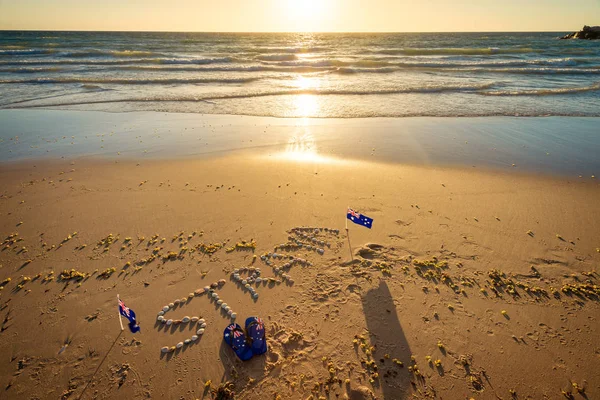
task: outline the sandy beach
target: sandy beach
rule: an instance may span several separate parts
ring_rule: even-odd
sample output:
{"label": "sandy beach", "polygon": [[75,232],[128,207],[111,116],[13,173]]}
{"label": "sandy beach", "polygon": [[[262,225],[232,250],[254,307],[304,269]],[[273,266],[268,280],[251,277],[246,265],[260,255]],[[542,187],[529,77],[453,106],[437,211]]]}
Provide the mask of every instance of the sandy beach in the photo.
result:
{"label": "sandy beach", "polygon": [[[2,233],[0,311],[1,328],[0,397],[14,399],[210,398],[221,383],[242,399],[393,399],[416,398],[465,399],[522,399],[599,398],[599,295],[597,266],[600,259],[600,187],[595,178],[546,176],[459,166],[412,165],[345,158],[310,158],[303,160],[263,156],[252,151],[204,158],[169,159],[77,157],[20,160],[1,164],[0,229]],[[215,291],[237,314],[240,325],[249,316],[260,316],[265,322],[269,351],[241,363],[223,340],[223,330],[231,320],[202,288],[222,280]],[[156,320],[159,310],[178,299],[185,301],[169,310],[169,319],[203,318],[207,326],[198,340],[167,354],[160,351],[193,336],[197,327],[192,321],[166,327]],[[134,335],[119,328],[116,294],[136,313],[142,330]],[[259,296],[256,300],[231,276],[235,269],[245,278],[258,267],[264,282],[253,285]],[[375,219],[371,230],[352,224],[345,230],[347,205]],[[324,253],[306,249],[313,245]]]}
{"label": "sandy beach", "polygon": [[600,93],[599,1],[574,2],[338,0],[180,1],[0,1],[0,400],[600,400]]}

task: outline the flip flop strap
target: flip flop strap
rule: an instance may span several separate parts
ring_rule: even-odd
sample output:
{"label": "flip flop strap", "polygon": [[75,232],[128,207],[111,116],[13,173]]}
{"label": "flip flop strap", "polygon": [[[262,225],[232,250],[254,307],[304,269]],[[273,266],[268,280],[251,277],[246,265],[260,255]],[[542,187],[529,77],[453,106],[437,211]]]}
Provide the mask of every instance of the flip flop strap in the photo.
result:
{"label": "flip flop strap", "polygon": [[[257,325],[262,325],[263,327],[263,331],[262,335],[263,337],[265,336],[264,329],[264,324],[262,323],[260,323],[256,320],[252,321],[249,325],[248,323],[248,328],[249,330],[252,326]],[[250,339],[252,339],[251,337]]]}
{"label": "flip flop strap", "polygon": [[[231,328],[232,335],[236,331],[240,332],[245,335],[245,333],[240,327],[236,327],[232,329]],[[236,340],[235,336],[232,336],[232,340],[231,344],[230,346],[234,349],[236,350],[239,349],[234,343],[235,338]]]}
{"label": "flip flop strap", "polygon": [[234,328],[230,330],[233,332],[238,331],[245,334],[245,333],[241,327],[237,327],[237,326]]}

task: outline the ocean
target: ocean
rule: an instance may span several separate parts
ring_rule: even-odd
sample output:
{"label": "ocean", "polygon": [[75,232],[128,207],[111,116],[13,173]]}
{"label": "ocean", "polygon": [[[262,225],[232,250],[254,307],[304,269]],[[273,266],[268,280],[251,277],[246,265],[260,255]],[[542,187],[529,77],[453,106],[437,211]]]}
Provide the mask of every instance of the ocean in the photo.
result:
{"label": "ocean", "polygon": [[82,110],[96,110],[113,112],[150,111],[290,117],[311,117],[328,118],[433,116],[450,117],[475,116],[600,116],[600,42],[557,39],[565,32],[539,33],[347,33],[199,33],[2,31],[0,35],[0,108]]}

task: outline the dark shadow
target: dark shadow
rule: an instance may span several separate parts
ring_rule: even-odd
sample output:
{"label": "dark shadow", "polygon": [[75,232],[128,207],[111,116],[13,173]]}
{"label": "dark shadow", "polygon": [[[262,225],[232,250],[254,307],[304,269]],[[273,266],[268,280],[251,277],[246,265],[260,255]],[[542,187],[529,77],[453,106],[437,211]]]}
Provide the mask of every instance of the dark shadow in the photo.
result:
{"label": "dark shadow", "polygon": [[224,368],[224,373],[220,383],[231,382],[238,383],[242,386],[235,388],[238,393],[252,378],[257,384],[263,377],[267,377],[277,376],[278,372],[274,371],[265,371],[266,363],[270,353],[271,348],[269,344],[267,353],[260,355],[256,355],[247,361],[241,361],[236,355],[229,345],[222,340],[219,350],[219,356]]}
{"label": "dark shadow", "polygon": [[93,380],[101,367],[116,343],[123,332],[123,330],[121,330],[111,345],[109,349],[102,360],[98,365],[98,366],[95,371],[92,375],[78,398],[79,400],[82,398],[86,391],[89,385]]}
{"label": "dark shadow", "polygon": [[440,365],[435,367],[437,368],[436,369],[439,375],[443,377],[445,374],[443,367]]}
{"label": "dark shadow", "polygon": [[346,230],[347,238],[348,242],[349,250],[351,257],[351,261],[355,260],[354,259],[353,256],[352,247],[351,245],[349,231],[347,227]]}
{"label": "dark shadow", "polygon": [[[368,291],[362,300],[364,313],[370,338],[371,345],[376,346],[378,359],[380,355],[386,354],[403,362],[405,366],[410,366],[410,349],[398,318],[395,304],[385,280],[380,280],[378,287]],[[408,398],[410,391],[412,377],[409,373],[407,368],[401,368],[389,359],[379,364],[380,385],[384,399],[391,400],[398,400]],[[414,380],[420,385],[419,381]]]}

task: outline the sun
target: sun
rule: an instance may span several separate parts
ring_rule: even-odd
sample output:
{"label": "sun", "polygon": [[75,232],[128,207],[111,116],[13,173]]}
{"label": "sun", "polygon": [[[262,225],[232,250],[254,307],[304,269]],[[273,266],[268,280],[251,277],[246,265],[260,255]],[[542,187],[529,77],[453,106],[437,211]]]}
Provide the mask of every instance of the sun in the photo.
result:
{"label": "sun", "polygon": [[306,20],[312,17],[316,17],[320,16],[323,11],[325,1],[319,0],[287,0],[288,5],[287,6],[291,17],[300,20]]}
{"label": "sun", "polygon": [[285,5],[285,9],[286,19],[289,21],[291,30],[302,32],[311,32],[327,30],[325,23],[330,14],[332,4],[332,0],[285,0],[281,2]]}

